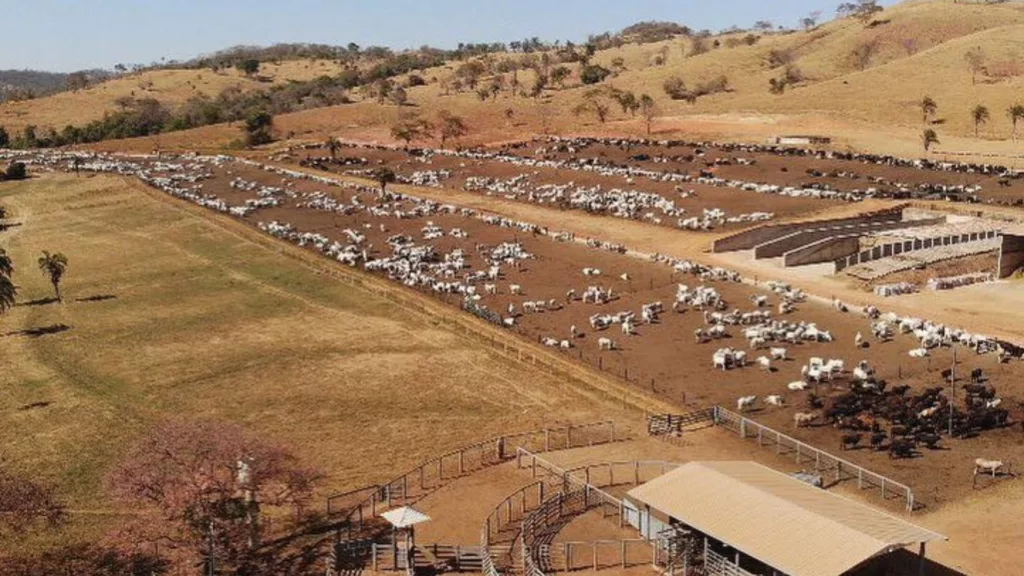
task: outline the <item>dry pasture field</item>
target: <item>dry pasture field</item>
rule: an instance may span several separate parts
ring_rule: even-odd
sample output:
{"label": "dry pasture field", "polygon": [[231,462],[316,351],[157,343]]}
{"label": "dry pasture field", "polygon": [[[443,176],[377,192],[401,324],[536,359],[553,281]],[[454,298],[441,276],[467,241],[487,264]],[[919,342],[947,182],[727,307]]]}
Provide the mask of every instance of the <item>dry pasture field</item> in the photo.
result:
{"label": "dry pasture field", "polygon": [[[325,471],[324,493],[376,483],[441,452],[495,435],[553,424],[621,417],[621,413],[548,375],[497,358],[486,348],[423,316],[398,308],[383,298],[339,282],[323,273],[329,263],[236,223],[169,198],[130,178],[45,175],[25,182],[0,184],[0,201],[19,225],[0,233],[0,244],[14,257],[20,304],[0,319],[0,403],[3,453],[10,462],[43,480],[55,483],[74,511],[70,534],[91,538],[116,523],[116,513],[102,491],[101,478],[127,444],[156,421],[169,417],[231,420],[292,447],[305,461]],[[42,249],[63,251],[71,261],[64,285],[65,304],[47,303],[52,290],[33,262]]]}

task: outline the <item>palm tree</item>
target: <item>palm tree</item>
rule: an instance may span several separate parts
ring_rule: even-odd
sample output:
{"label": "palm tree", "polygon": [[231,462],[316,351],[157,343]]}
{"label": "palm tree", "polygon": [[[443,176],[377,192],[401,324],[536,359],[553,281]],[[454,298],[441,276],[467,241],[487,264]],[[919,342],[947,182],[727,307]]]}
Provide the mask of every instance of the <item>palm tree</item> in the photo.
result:
{"label": "palm tree", "polygon": [[43,274],[48,276],[54,288],[58,302],[62,302],[59,285],[68,265],[68,260],[66,256],[61,253],[51,253],[44,251],[42,256],[38,259],[39,267]]}
{"label": "palm tree", "polygon": [[1018,103],[1013,105],[1008,108],[1007,113],[1011,120],[1013,126],[1012,137],[1016,141],[1017,127],[1017,123],[1024,118],[1024,105]]}
{"label": "palm tree", "polygon": [[928,119],[936,114],[937,108],[937,104],[934,99],[929,96],[925,96],[921,102],[921,107],[923,115],[923,123],[927,123]]}
{"label": "palm tree", "polygon": [[975,136],[978,137],[979,129],[979,125],[987,123],[990,117],[989,109],[986,106],[978,104],[972,111],[972,117],[975,128]]}
{"label": "palm tree", "polygon": [[10,278],[13,274],[14,270],[13,261],[3,248],[0,248],[0,276],[6,277]]}
{"label": "palm tree", "polygon": [[328,150],[332,159],[334,159],[337,153],[341,146],[337,139],[330,137],[326,142],[326,147]]}
{"label": "palm tree", "polygon": [[11,280],[6,276],[0,275],[0,315],[14,306],[17,289]]}
{"label": "palm tree", "polygon": [[922,140],[924,147],[925,152],[927,153],[932,145],[940,143],[936,132],[932,129],[925,129],[922,135]]}

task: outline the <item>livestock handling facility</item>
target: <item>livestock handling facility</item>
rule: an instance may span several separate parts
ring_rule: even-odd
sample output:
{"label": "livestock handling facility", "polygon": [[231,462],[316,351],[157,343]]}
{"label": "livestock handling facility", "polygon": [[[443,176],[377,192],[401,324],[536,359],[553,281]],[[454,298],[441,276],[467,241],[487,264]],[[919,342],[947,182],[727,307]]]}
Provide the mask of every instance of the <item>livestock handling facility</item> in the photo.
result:
{"label": "livestock handling facility", "polygon": [[687,573],[688,568],[702,563],[707,576],[783,575],[792,576],[859,576],[878,573],[906,558],[906,547],[918,545],[917,572],[924,574],[926,542],[947,539],[941,535],[751,461],[716,461],[712,462],[690,462],[629,491],[624,504],[627,522],[655,543],[670,572]]}

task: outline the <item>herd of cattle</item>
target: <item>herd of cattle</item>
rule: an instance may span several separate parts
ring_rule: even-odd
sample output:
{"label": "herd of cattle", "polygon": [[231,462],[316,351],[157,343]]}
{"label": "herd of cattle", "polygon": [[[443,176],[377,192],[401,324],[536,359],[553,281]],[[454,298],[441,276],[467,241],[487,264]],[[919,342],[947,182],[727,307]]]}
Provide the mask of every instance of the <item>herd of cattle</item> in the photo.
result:
{"label": "herd of cattle", "polygon": [[[614,290],[600,281],[609,274],[590,266],[579,273],[591,283],[581,290],[570,288],[562,298],[536,299],[520,282],[507,281],[512,270],[520,277],[524,263],[537,259],[520,239],[493,244],[469,243],[476,226],[500,227],[531,238],[544,236],[555,242],[576,242],[573,234],[552,231],[537,225],[356,183],[318,176],[273,165],[223,156],[182,156],[170,158],[88,155],[73,164],[71,154],[45,151],[26,159],[33,165],[53,169],[71,169],[131,175],[168,194],[254,223],[260,210],[289,204],[299,208],[345,216],[360,215],[359,224],[337,230],[338,237],[302,231],[290,223],[273,220],[256,224],[266,233],[316,250],[344,264],[384,276],[403,285],[443,296],[456,295],[461,307],[506,328],[513,328],[526,316],[583,304],[606,306],[618,300]],[[785,405],[785,392],[806,392],[806,411],[794,415],[795,424],[828,423],[843,430],[843,448],[864,443],[899,458],[915,454],[918,446],[937,447],[944,431],[961,438],[1009,423],[1009,413],[981,371],[975,371],[961,401],[953,401],[941,385],[915,394],[908,386],[892,385],[877,377],[866,360],[849,370],[844,359],[811,358],[801,371],[803,377],[762,400],[766,406]],[[726,371],[756,366],[770,374],[774,363],[789,359],[788,347],[808,342],[829,343],[836,339],[832,332],[812,322],[785,319],[809,296],[785,283],[767,282],[768,294],[751,296],[749,311],[729,304],[715,284],[745,282],[735,271],[662,255],[633,255],[672,269],[674,278],[692,277],[698,284],[676,283],[674,300],[667,306],[661,301],[646,302],[637,309],[592,314],[589,327],[597,337],[591,340],[599,351],[622,349],[606,331],[617,325],[625,338],[637,337],[637,325],[658,323],[661,314],[699,311],[705,325],[694,332],[698,345],[741,334],[749,348],[721,347],[711,354],[712,367]],[[908,353],[914,357],[926,357],[935,349],[956,344],[983,354],[995,354],[1001,363],[1024,357],[1020,349],[987,337],[916,318],[902,317],[869,307],[860,310],[874,338],[888,341],[898,333],[916,337],[918,347]],[[235,206],[203,189],[216,172],[229,181],[229,188],[251,196]],[[582,332],[573,324],[557,336],[539,335],[541,344],[567,350],[575,347]],[[620,254],[627,252],[624,246],[589,238],[585,243],[590,248]],[[486,299],[499,293],[518,299],[499,310],[488,306]],[[276,183],[270,186],[242,173],[246,170],[272,175]],[[740,411],[752,408],[759,398],[746,395],[736,401]],[[295,184],[302,180],[337,192],[301,190]],[[464,225],[440,226],[434,220],[457,218]],[[836,313],[850,313],[850,306],[834,300]],[[434,242],[448,239],[453,248],[441,251]],[[385,238],[381,246],[369,241],[370,234]],[[835,382],[846,381],[843,393],[835,394]],[[778,300],[777,307],[769,304],[769,294]],[[858,333],[856,343],[859,349],[865,339]],[[761,355],[748,362],[747,353]],[[628,282],[628,274],[614,276]]]}

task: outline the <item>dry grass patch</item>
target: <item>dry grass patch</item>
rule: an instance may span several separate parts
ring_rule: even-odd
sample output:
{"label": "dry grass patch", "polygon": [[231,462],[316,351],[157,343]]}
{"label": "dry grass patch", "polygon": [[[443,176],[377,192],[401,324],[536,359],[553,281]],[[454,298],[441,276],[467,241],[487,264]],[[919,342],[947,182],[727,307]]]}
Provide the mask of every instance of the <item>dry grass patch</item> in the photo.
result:
{"label": "dry grass patch", "polygon": [[[31,473],[58,484],[74,509],[111,512],[100,485],[104,472],[135,437],[161,418],[180,415],[233,420],[290,445],[308,462],[326,470],[326,492],[382,481],[402,469],[446,450],[504,432],[530,429],[555,422],[592,420],[622,415],[543,374],[496,359],[486,349],[374,296],[327,279],[294,255],[300,249],[260,239],[247,227],[172,201],[130,180],[110,177],[77,178],[53,174],[22,183],[0,185],[0,201],[22,225],[1,234],[0,242],[14,257],[21,302],[49,297],[51,287],[33,265],[40,249],[61,250],[70,258],[65,303],[19,307],[0,318],[0,343],[0,425],[4,430],[0,451]],[[96,534],[115,516],[76,513],[75,534]],[[37,337],[24,336],[16,331],[60,324],[71,330]]]}

